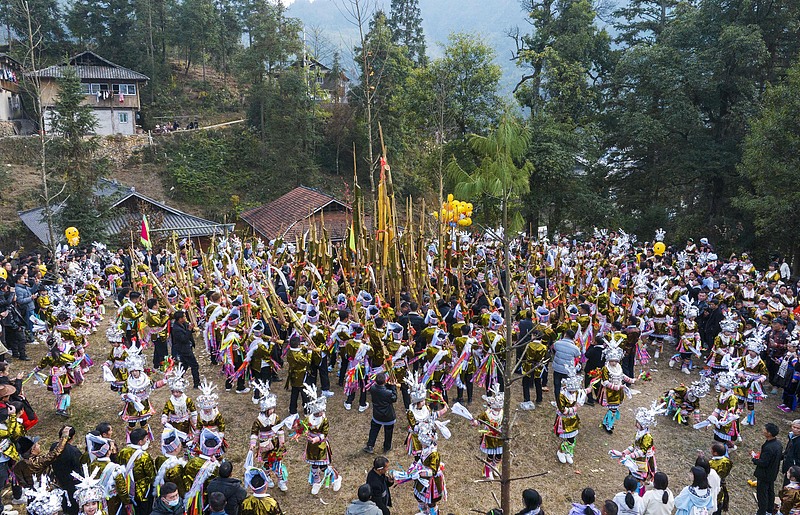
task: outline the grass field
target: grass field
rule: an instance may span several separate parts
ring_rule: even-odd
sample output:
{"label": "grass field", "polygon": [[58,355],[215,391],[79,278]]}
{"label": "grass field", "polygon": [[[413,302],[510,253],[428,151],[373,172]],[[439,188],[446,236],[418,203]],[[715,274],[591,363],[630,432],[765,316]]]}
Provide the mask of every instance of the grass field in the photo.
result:
{"label": "grass field", "polygon": [[[535,411],[513,411],[512,477],[520,477],[546,472],[545,476],[514,482],[512,487],[513,513],[521,509],[521,491],[526,488],[535,488],[542,494],[547,514],[567,514],[571,502],[580,500],[580,491],[588,485],[596,489],[598,501],[609,499],[622,488],[622,481],[627,471],[607,454],[610,449],[622,449],[630,444],[634,436],[633,413],[637,407],[647,405],[662,392],[691,378],[667,367],[663,358],[657,363],[651,362],[652,380],[634,386],[642,392],[624,403],[621,410],[622,417],[614,434],[609,436],[599,425],[605,410],[600,405],[580,409],[581,431],[578,437],[574,465],[559,464],[555,455],[559,441],[552,431],[555,410],[549,403],[553,393],[545,393],[545,401]],[[338,493],[324,489],[314,498],[307,483],[308,467],[303,460],[303,441],[289,442],[286,462],[289,472],[289,492],[271,491],[286,514],[342,514],[369,470],[374,456],[362,453],[368,434],[371,412],[344,411],[342,390],[334,385],[335,396],[328,400],[328,414],[334,466],[343,474],[343,487]],[[474,458],[479,455],[479,434],[462,417],[449,416],[453,438],[439,441],[439,446],[446,472],[448,500],[441,504],[441,514],[483,513],[496,505],[493,494],[499,498],[499,483],[475,483],[482,477],[482,465]],[[91,339],[90,354],[96,362],[83,385],[73,390],[72,416],[68,422],[82,435],[102,421],[112,422],[119,446],[124,444],[124,426],[118,415],[123,403],[102,379],[100,365],[108,352],[104,324]],[[754,490],[745,483],[753,469],[749,456],[750,450],[758,450],[763,440],[761,429],[766,421],[776,422],[781,429],[780,440],[784,442],[793,416],[778,411],[779,396],[770,396],[757,410],[756,426],[743,429],[744,440],[731,457],[735,465],[727,483],[731,496],[731,513],[737,515],[752,514],[756,509]],[[709,451],[713,435],[710,429],[700,430],[678,426],[674,421],[661,417],[653,433],[656,444],[658,468],[670,476],[670,487],[676,495],[689,482],[689,469],[699,451]],[[249,429],[258,412],[248,394],[242,395],[224,391],[223,379],[198,349],[201,373],[218,384],[220,391],[220,410],[227,423],[226,437],[230,445],[227,457],[235,463],[235,475],[241,477],[249,440]],[[52,395],[41,386],[28,383],[26,393],[37,410],[41,422],[31,431],[51,443],[64,419],[54,414]],[[402,401],[398,401],[398,418],[392,452],[388,453],[391,469],[407,468],[411,461],[402,448],[407,427],[402,409]],[[393,513],[408,515],[417,513],[411,483],[392,488]],[[280,417],[288,414],[288,392],[275,384]],[[159,414],[169,394],[166,388],[154,392],[150,401]],[[44,345],[31,345],[28,353],[36,360],[46,352]],[[478,389],[470,408],[476,416],[482,408]],[[705,415],[715,403],[710,395],[700,402]],[[520,383],[516,382],[513,394],[515,408],[521,400]],[[12,371],[19,371],[21,366],[35,364],[14,361]],[[159,416],[152,418],[155,434],[160,431]],[[160,452],[157,441],[149,449],[154,456]],[[376,449],[383,448],[380,434]],[[192,398],[199,390],[187,390]],[[83,448],[82,437],[75,444]],[[146,352],[152,361],[152,350]]]}

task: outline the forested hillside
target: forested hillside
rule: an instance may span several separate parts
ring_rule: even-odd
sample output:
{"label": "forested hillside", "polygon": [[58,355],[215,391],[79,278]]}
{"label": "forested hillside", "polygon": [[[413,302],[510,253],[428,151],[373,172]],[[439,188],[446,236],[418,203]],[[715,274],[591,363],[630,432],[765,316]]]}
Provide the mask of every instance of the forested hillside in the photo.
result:
{"label": "forested hillside", "polygon": [[[28,18],[41,45],[36,49],[43,67],[85,48],[151,77],[143,95],[143,129],[153,128],[160,116],[199,116],[204,120],[245,117],[241,128],[175,139],[158,154],[137,157],[160,169],[165,182],[184,201],[219,214],[232,204],[265,202],[290,185],[303,181],[343,190],[356,162],[359,182],[369,191],[374,188],[382,133],[398,195],[434,198],[451,187],[451,170],[473,171],[482,163],[467,144],[470,134],[486,134],[504,112],[520,117],[529,130],[524,156],[533,166],[529,192],[519,212],[531,226],[547,225],[551,231],[588,231],[594,226],[619,226],[647,237],[663,226],[673,239],[703,234],[717,241],[721,250],[748,248],[762,258],[774,251],[792,257],[799,247],[793,228],[800,226],[793,190],[800,173],[796,159],[800,108],[792,92],[800,72],[800,4],[793,0],[730,2],[726,0],[635,0],[617,10],[585,0],[462,1],[392,0],[380,4],[369,0],[320,0],[298,0],[291,6],[258,0],[77,0],[65,6],[54,0],[0,0],[0,22],[11,37],[10,53],[29,66]],[[50,162],[54,184],[64,179],[67,165],[71,174],[102,174],[103,160],[86,165],[75,155],[92,155],[92,148],[52,145]],[[496,201],[478,198],[475,221],[496,223]],[[346,94],[333,95],[322,87],[331,77],[343,82],[346,71]],[[500,64],[513,57],[514,75],[508,96]],[[442,48],[433,48],[430,32],[451,32]],[[516,39],[508,37],[507,28],[520,26]],[[303,25],[309,8],[319,16]],[[343,29],[354,35],[348,42],[338,35]]]}

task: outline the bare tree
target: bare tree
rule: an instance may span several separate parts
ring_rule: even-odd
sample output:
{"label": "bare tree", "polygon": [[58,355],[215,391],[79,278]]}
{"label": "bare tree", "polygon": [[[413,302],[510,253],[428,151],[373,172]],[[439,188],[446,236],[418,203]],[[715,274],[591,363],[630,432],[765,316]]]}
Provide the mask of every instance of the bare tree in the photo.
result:
{"label": "bare tree", "polygon": [[32,108],[36,117],[40,145],[39,162],[40,177],[42,188],[42,198],[44,202],[44,219],[47,225],[49,242],[49,246],[54,258],[57,254],[58,246],[53,218],[53,202],[63,193],[65,184],[58,193],[51,194],[50,190],[47,157],[47,149],[48,137],[45,130],[45,120],[46,112],[42,103],[42,90],[39,72],[42,39],[40,27],[33,18],[29,4],[27,0],[14,0],[14,7],[17,15],[23,18],[26,22],[27,30],[23,44],[24,49],[23,68],[30,71],[23,75],[23,85],[33,102]]}

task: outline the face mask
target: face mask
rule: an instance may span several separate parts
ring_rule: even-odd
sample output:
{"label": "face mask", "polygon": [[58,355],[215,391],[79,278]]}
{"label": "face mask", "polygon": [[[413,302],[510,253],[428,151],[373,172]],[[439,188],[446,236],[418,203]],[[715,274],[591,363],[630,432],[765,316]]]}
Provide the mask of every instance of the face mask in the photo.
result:
{"label": "face mask", "polygon": [[171,507],[173,507],[177,506],[180,500],[181,499],[174,499],[176,500],[167,501],[166,504]]}

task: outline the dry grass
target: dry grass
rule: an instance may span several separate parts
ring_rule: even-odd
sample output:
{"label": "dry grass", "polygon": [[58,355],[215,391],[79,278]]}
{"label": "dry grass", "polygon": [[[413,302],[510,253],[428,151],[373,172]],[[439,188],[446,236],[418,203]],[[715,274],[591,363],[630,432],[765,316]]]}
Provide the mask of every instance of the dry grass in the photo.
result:
{"label": "dry grass", "polygon": [[[567,513],[571,502],[579,500],[581,490],[587,485],[596,489],[598,501],[611,498],[621,487],[626,470],[607,455],[608,450],[625,448],[634,438],[633,411],[639,406],[648,405],[660,392],[689,378],[667,368],[663,358],[653,369],[653,381],[636,385],[643,392],[623,404],[621,422],[614,435],[608,435],[598,426],[605,410],[601,407],[585,407],[581,410],[582,428],[578,439],[575,465],[561,465],[554,455],[559,442],[552,432],[554,413],[546,394],[546,403],[531,412],[515,411],[515,437],[513,445],[513,476],[518,477],[548,471],[543,477],[515,482],[512,487],[513,513],[521,509],[521,491],[526,488],[535,488],[544,496],[544,510],[552,514]],[[272,491],[286,514],[342,514],[371,466],[373,456],[361,453],[368,434],[370,414],[343,410],[341,390],[334,386],[335,396],[328,402],[334,464],[344,476],[343,488],[337,493],[325,489],[316,497],[312,497],[307,483],[308,467],[302,460],[303,446],[301,442],[288,443],[289,492]],[[475,511],[484,512],[495,505],[491,492],[499,497],[499,485],[473,482],[481,477],[482,467],[477,461],[479,437],[463,418],[451,416],[452,440],[439,442],[445,466],[449,499],[442,504],[442,513],[467,514]],[[670,476],[670,487],[676,493],[687,484],[689,468],[699,450],[707,450],[713,441],[711,430],[694,430],[690,427],[679,427],[671,420],[661,418],[653,432],[657,448],[658,467]],[[757,411],[757,427],[744,429],[744,441],[733,455],[734,468],[728,483],[731,494],[731,514],[740,515],[755,512],[754,490],[744,483],[751,475],[753,467],[748,456],[750,450],[758,450],[763,440],[760,428],[768,421],[776,422],[781,429],[780,439],[784,441],[792,417],[777,410],[778,396],[771,396]],[[114,425],[118,442],[123,439],[123,425],[118,416],[122,404],[101,380],[100,366],[96,365],[89,374],[86,384],[74,390],[72,423],[82,435],[101,421],[109,421]],[[220,409],[227,422],[226,436],[230,444],[228,458],[234,461],[236,475],[241,475],[251,424],[258,411],[248,395],[238,395],[221,391]],[[43,387],[30,384],[25,388],[42,421],[32,432],[51,441],[64,420],[54,414],[51,395]],[[392,468],[406,468],[411,462],[402,449],[406,426],[400,416],[395,433],[394,449],[388,456]],[[417,512],[409,483],[393,488],[394,514],[412,514]],[[102,361],[108,350],[103,327],[93,338],[89,351],[96,362]],[[197,352],[204,374],[222,387],[222,379]],[[280,415],[287,413],[289,393],[276,385]],[[162,388],[151,397],[155,409],[160,410],[169,393]],[[40,345],[31,347],[31,355],[38,359],[46,349]],[[704,414],[712,406],[713,398],[701,400]],[[519,383],[515,383],[515,403],[520,400]],[[477,414],[481,402],[473,402],[471,409]],[[152,445],[151,451],[155,456],[159,445]],[[375,448],[381,449],[381,435]],[[189,395],[194,396],[198,391],[190,390]]]}

